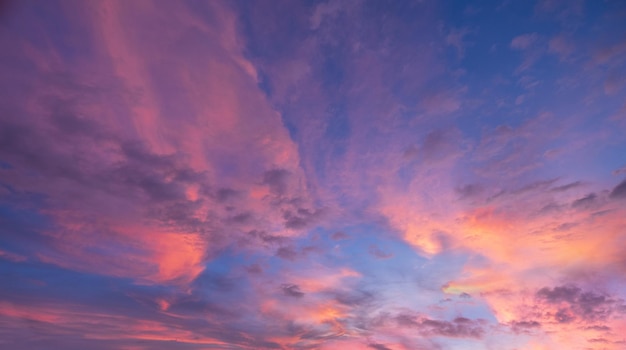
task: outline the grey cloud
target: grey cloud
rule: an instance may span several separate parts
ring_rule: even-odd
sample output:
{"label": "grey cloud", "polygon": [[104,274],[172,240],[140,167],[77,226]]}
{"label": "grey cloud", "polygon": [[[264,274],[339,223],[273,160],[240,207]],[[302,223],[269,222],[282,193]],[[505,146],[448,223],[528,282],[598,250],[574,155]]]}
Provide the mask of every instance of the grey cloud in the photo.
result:
{"label": "grey cloud", "polygon": [[344,232],[342,231],[336,231],[338,232],[334,232],[331,236],[331,239],[336,240],[344,240],[350,238],[350,236]]}
{"label": "grey cloud", "polygon": [[275,256],[286,260],[295,261],[296,259],[305,257],[309,254],[322,253],[325,251],[322,247],[311,245],[304,246],[299,249],[292,245],[287,243],[291,241],[289,238],[277,236],[269,236],[277,238],[276,243],[285,244],[277,249]]}
{"label": "grey cloud", "polygon": [[[243,230],[238,226],[256,224],[259,214],[244,202],[245,190],[224,187],[212,189],[205,173],[193,170],[186,155],[178,153],[162,154],[152,151],[147,145],[120,132],[115,132],[92,116],[83,117],[79,107],[80,98],[68,98],[46,97],[46,105],[52,106],[40,115],[33,113],[19,113],[3,106],[3,117],[0,121],[0,156],[3,166],[0,181],[10,187],[16,196],[35,196],[39,198],[36,210],[47,209],[51,212],[70,210],[76,214],[75,220],[90,223],[96,218],[108,218],[124,211],[131,212],[137,220],[149,220],[177,232],[190,232],[203,234],[203,239],[211,240],[210,250],[216,250],[234,241],[241,240],[249,229]],[[316,221],[321,212],[304,209],[295,209],[285,216],[286,226],[293,228],[304,228]],[[280,194],[288,190],[289,171],[279,169],[266,172],[263,179],[273,193]],[[267,244],[284,244],[282,237],[261,234],[257,237]],[[199,197],[188,200],[186,191],[190,186],[198,189]],[[102,233],[97,237],[106,241],[107,233],[114,229],[103,225],[97,229]],[[209,203],[211,209],[206,216],[198,216],[198,210]],[[284,213],[284,207],[269,205],[269,209]],[[19,245],[20,236],[15,234],[9,240]],[[95,100],[107,97],[98,95],[86,99]],[[54,249],[54,244],[46,243],[48,251]],[[228,210],[221,210],[222,206],[216,204],[227,204]],[[2,200],[9,200],[9,195],[2,194]],[[35,249],[34,245],[28,243],[29,249]],[[49,221],[56,221],[56,217],[49,217]],[[110,258],[102,254],[103,259]]]}
{"label": "grey cloud", "polygon": [[626,179],[620,183],[612,190],[610,194],[610,198],[615,199],[626,199]]}
{"label": "grey cloud", "polygon": [[221,305],[207,301],[197,297],[190,296],[178,300],[172,303],[168,309],[169,312],[188,316],[192,315],[196,316],[209,314],[214,315],[218,315],[222,318],[232,318],[238,316],[234,311]]}
{"label": "grey cloud", "polygon": [[534,329],[541,328],[541,323],[537,322],[539,321],[514,321],[510,323],[510,326],[514,332],[519,333],[527,332],[528,331]]}
{"label": "grey cloud", "polygon": [[567,306],[559,309],[553,316],[556,321],[562,323],[568,323],[578,319],[589,321],[602,320],[607,318],[620,307],[621,303],[616,300],[610,298],[606,295],[597,293],[592,291],[584,291],[580,288],[575,286],[567,285],[565,286],[559,286],[552,289],[545,287],[537,291],[536,296],[539,300],[552,304],[566,304]]}
{"label": "grey cloud", "polygon": [[595,193],[591,193],[587,195],[572,202],[572,206],[573,208],[582,209],[586,209],[590,207],[596,203],[597,199],[597,195]]}
{"label": "grey cloud", "polygon": [[263,180],[262,183],[268,186],[272,194],[279,196],[285,194],[288,189],[288,179],[290,174],[287,170],[281,169],[273,169],[265,172],[263,176]]}
{"label": "grey cloud", "polygon": [[240,289],[240,279],[233,276],[223,275],[205,271],[199,276],[198,276],[194,282],[194,285],[200,289],[207,288],[215,292],[226,293],[231,293],[239,289]]}
{"label": "grey cloud", "polygon": [[463,317],[458,317],[451,321],[447,321],[435,320],[427,318],[419,318],[409,314],[401,314],[396,317],[396,321],[399,325],[418,329],[424,336],[440,336],[458,338],[481,338],[485,331],[480,320],[473,320]]}
{"label": "grey cloud", "polygon": [[555,228],[555,231],[564,232],[562,231],[567,231],[579,225],[579,223],[575,223],[567,222],[568,223],[563,223],[559,225]]}
{"label": "grey cloud", "polygon": [[236,198],[239,194],[238,192],[232,189],[228,188],[220,188],[215,194],[215,198],[216,198],[218,202],[225,202],[229,200],[230,199]]}
{"label": "grey cloud", "polygon": [[422,321],[421,328],[428,330],[425,332],[442,336],[464,338],[479,338],[484,334],[484,330],[479,323],[465,318],[459,317],[451,322],[426,319]]}
{"label": "grey cloud", "polygon": [[575,188],[579,187],[583,185],[583,183],[579,181],[575,181],[577,182],[574,182],[559,186],[551,188],[551,191],[556,192],[564,192],[569,190]]}
{"label": "grey cloud", "polygon": [[610,343],[610,341],[604,338],[594,338],[587,340],[592,343]]}
{"label": "grey cloud", "polygon": [[[34,124],[29,126],[7,121],[2,121],[0,137],[0,145],[1,153],[9,163],[40,173],[51,181],[63,179],[73,181],[80,185],[106,192],[114,192],[116,196],[129,196],[140,190],[154,200],[180,200],[184,195],[182,184],[196,182],[201,179],[201,175],[178,163],[174,155],[168,156],[156,155],[146,150],[141,143],[128,141],[106,132],[106,128],[94,121],[82,119],[70,114],[71,107],[67,107],[68,111],[60,116],[51,113],[49,120],[57,130],[57,134],[44,131],[45,126]],[[120,159],[116,164],[98,154],[98,150],[107,144],[118,146]],[[60,104],[71,102],[57,101]]]}
{"label": "grey cloud", "polygon": [[[325,330],[320,329],[309,324],[306,325],[301,323],[297,323],[293,321],[289,321],[286,328],[287,333],[292,336],[296,337],[300,339],[308,340],[315,339],[323,339],[326,334]],[[299,344],[294,346],[295,349],[310,349],[315,347],[312,345],[310,346]]]}
{"label": "grey cloud", "polygon": [[415,316],[408,314],[400,314],[395,317],[396,322],[401,326],[408,327],[414,327],[420,325],[417,321]]}
{"label": "grey cloud", "polygon": [[260,265],[256,264],[252,264],[252,265],[246,267],[245,270],[247,272],[250,274],[261,274],[263,271],[262,267]]}
{"label": "grey cloud", "polygon": [[230,218],[230,221],[240,224],[244,224],[249,222],[253,220],[253,215],[249,212],[244,212],[235,215]]}
{"label": "grey cloud", "polygon": [[557,311],[554,315],[554,319],[559,323],[568,323],[572,322],[575,318],[575,317],[572,312],[568,309],[562,308]]}
{"label": "grey cloud", "polygon": [[311,210],[302,208],[298,208],[295,212],[291,210],[284,210],[283,217],[285,221],[285,227],[296,230],[305,228],[309,227],[319,220],[322,214],[322,210]]}
{"label": "grey cloud", "polygon": [[249,234],[249,235],[258,239],[265,243],[272,244],[282,244],[287,243],[289,239],[287,237],[276,235],[271,235],[264,231],[254,230],[247,233]]}
{"label": "grey cloud", "polygon": [[304,246],[301,251],[303,255],[306,255],[310,253],[315,254],[320,254],[324,252],[324,250],[322,247],[313,245],[308,245],[310,246]]}
{"label": "grey cloud", "polygon": [[286,246],[288,247],[280,247],[276,252],[276,256],[277,256],[283,259],[293,261],[298,257],[298,254],[296,250],[292,247]]}
{"label": "grey cloud", "polygon": [[440,129],[429,132],[425,137],[419,150],[419,152],[424,160],[431,161],[436,161],[444,159],[456,153],[459,149],[459,140],[461,136],[459,131],[455,129]]}
{"label": "grey cloud", "polygon": [[469,184],[456,188],[456,191],[461,199],[470,198],[476,197],[484,192],[484,188],[482,185],[478,184]]}
{"label": "grey cloud", "polygon": [[543,191],[547,189],[554,183],[559,179],[547,179],[549,180],[544,180],[536,181],[529,183],[525,185],[520,188],[514,190],[510,193],[516,194],[520,194],[535,191]]}
{"label": "grey cloud", "polygon": [[536,294],[538,297],[542,298],[551,303],[558,303],[563,301],[568,302],[574,302],[581,292],[580,288],[573,286],[559,286],[552,289],[545,287],[539,290]]}
{"label": "grey cloud", "polygon": [[356,289],[358,290],[351,290],[348,292],[344,291],[340,292],[336,292],[335,296],[335,300],[344,305],[352,307],[362,307],[367,305],[373,302],[377,298],[374,294],[370,292]]}
{"label": "grey cloud", "polygon": [[403,152],[403,157],[407,159],[413,158],[419,154],[419,152],[418,148],[414,145],[409,145]]}
{"label": "grey cloud", "polygon": [[122,145],[122,153],[126,156],[127,162],[121,165],[111,172],[111,177],[116,180],[118,185],[140,190],[150,198],[155,201],[170,201],[185,200],[184,184],[195,182],[200,176],[194,173],[190,170],[178,164],[173,156],[164,156],[156,155],[146,150],[143,145],[136,142],[124,142]]}
{"label": "grey cloud", "polygon": [[284,284],[280,287],[284,295],[291,297],[297,298],[301,298],[306,294],[301,291],[299,286],[294,284]]}
{"label": "grey cloud", "polygon": [[386,252],[380,249],[378,246],[374,245],[370,245],[369,250],[368,249],[369,254],[377,258],[378,259],[387,259],[393,257],[393,253]]}

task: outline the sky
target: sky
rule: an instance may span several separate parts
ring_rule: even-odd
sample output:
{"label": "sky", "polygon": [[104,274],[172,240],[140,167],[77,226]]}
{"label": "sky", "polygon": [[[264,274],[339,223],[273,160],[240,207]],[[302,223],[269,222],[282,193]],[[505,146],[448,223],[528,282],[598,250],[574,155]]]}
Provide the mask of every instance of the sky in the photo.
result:
{"label": "sky", "polygon": [[211,0],[92,0],[0,0],[0,349],[122,350],[291,349],[412,350],[614,350],[626,348],[626,2],[619,0],[387,0]]}

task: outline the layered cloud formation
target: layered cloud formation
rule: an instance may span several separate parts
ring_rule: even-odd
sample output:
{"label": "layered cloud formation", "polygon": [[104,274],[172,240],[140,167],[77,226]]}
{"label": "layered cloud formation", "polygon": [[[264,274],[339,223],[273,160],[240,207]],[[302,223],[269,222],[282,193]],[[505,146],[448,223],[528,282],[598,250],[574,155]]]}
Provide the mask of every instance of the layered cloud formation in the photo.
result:
{"label": "layered cloud formation", "polygon": [[15,349],[433,349],[623,349],[626,345],[626,37],[626,7],[621,1],[451,2],[419,1],[75,1],[0,1],[0,256],[0,348]]}

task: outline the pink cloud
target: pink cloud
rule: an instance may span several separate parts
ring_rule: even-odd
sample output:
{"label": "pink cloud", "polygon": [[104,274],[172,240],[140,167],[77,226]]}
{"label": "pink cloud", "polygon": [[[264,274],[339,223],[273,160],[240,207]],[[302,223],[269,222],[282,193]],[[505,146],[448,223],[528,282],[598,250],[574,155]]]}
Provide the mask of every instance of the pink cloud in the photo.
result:
{"label": "pink cloud", "polygon": [[524,34],[514,37],[511,42],[510,45],[511,48],[517,50],[526,50],[530,48],[538,39],[538,37],[537,33],[527,33],[529,34]]}

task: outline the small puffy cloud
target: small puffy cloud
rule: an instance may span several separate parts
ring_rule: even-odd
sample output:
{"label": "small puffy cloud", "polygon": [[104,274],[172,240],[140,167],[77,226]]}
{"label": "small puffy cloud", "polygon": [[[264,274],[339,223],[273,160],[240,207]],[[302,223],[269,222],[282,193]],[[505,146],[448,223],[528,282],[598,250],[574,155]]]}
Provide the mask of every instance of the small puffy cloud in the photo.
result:
{"label": "small puffy cloud", "polygon": [[468,43],[465,43],[465,37],[470,33],[469,29],[465,28],[455,29],[457,28],[452,28],[446,36],[445,41],[446,39],[446,44],[456,49],[458,58],[463,58],[465,51],[465,47]]}
{"label": "small puffy cloud", "polygon": [[516,37],[511,40],[510,46],[512,49],[519,50],[525,50],[530,48],[538,39],[538,34],[536,33],[530,33],[526,34],[523,34]]}
{"label": "small puffy cloud", "polygon": [[575,49],[573,44],[566,37],[562,35],[558,35],[549,40],[548,47],[548,51],[553,54],[555,54],[559,56],[561,60],[565,59],[573,53]]}

